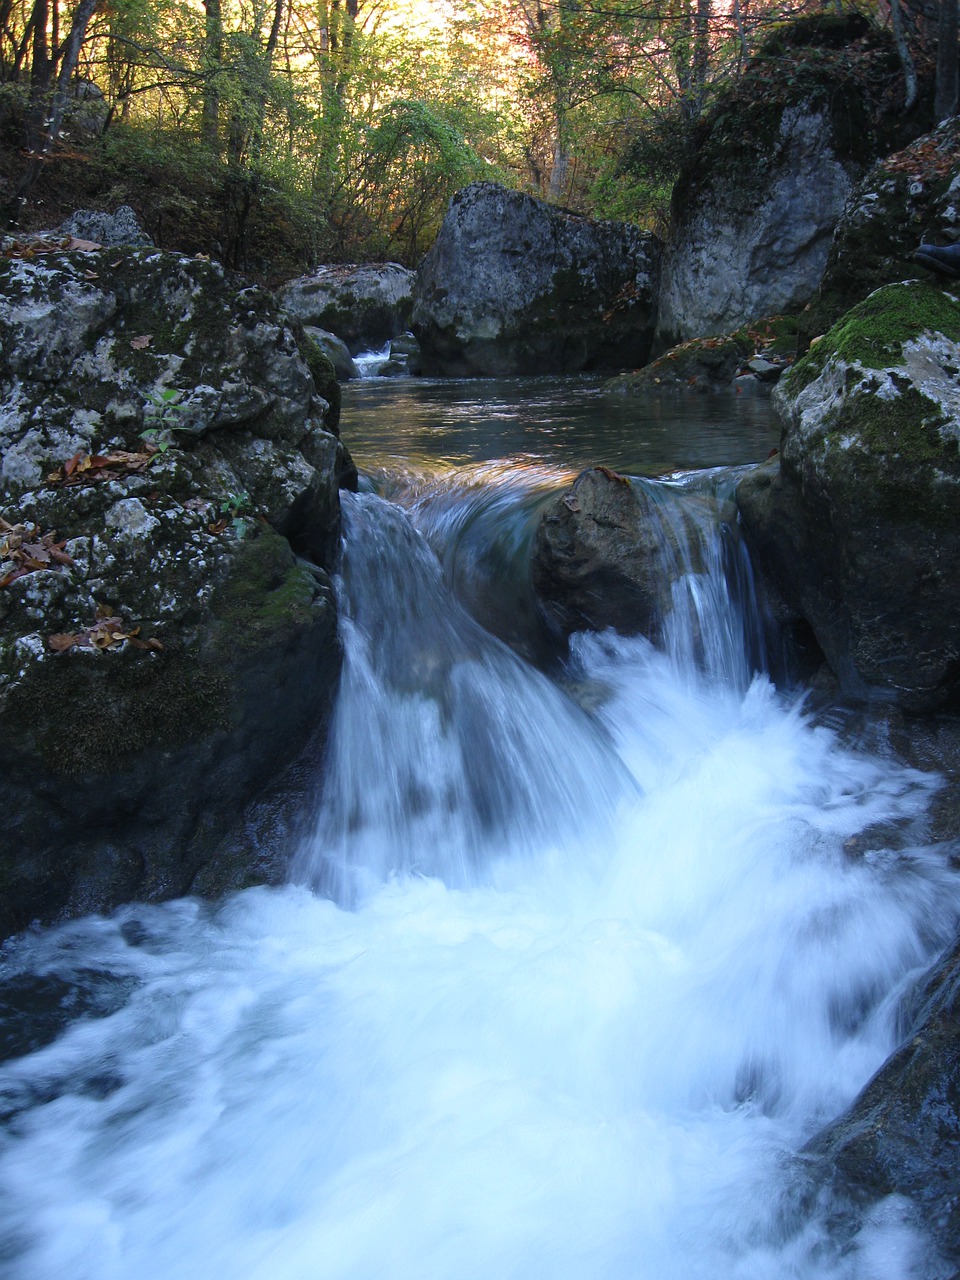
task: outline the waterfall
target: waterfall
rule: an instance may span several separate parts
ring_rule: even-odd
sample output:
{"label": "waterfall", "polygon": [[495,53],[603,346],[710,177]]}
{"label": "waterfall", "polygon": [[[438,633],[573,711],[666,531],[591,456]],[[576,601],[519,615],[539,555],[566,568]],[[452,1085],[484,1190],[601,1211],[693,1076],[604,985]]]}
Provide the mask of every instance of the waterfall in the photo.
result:
{"label": "waterfall", "polygon": [[[680,477],[654,490],[670,533],[674,601],[659,642],[610,634],[575,636],[565,666],[535,663],[518,566],[551,478],[533,466],[505,487],[496,477],[400,486],[401,507],[374,494],[346,495],[340,594],[345,660],[322,789],[289,886],[246,890],[215,906],[187,899],[23,934],[0,957],[0,1007],[8,1011],[0,1078],[0,1269],[5,1280],[209,1280],[529,1280],[893,1280],[946,1273],[902,1202],[891,1199],[843,1233],[830,1208],[797,1197],[796,1156],[805,1141],[850,1101],[895,1045],[898,1000],[958,926],[960,891],[943,851],[923,843],[923,814],[937,779],[851,750],[773,686],[763,667],[762,626],[751,604],[749,565],[730,522],[714,518],[724,496],[719,477]],[[850,857],[846,842],[863,831],[863,856]],[[480,623],[499,618],[510,645]]]}

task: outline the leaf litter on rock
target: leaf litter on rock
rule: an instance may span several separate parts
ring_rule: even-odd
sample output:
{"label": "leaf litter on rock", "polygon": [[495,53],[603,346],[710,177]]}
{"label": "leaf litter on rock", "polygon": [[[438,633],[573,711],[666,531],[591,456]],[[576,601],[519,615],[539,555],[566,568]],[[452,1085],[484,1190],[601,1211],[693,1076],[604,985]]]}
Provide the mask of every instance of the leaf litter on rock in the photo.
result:
{"label": "leaf litter on rock", "polygon": [[56,530],[40,535],[38,526],[31,524],[11,524],[0,516],[0,533],[5,535],[0,547],[0,567],[10,565],[0,578],[0,589],[20,578],[34,572],[45,570],[59,571],[62,567],[73,565],[73,560],[64,550],[66,539],[57,541]]}
{"label": "leaf litter on rock", "polygon": [[136,649],[162,652],[165,646],[155,636],[145,640],[140,638],[141,626],[129,627],[110,605],[99,605],[93,626],[74,633],[55,633],[47,637],[48,646],[57,653],[64,653],[76,648],[104,651],[118,649],[126,643]]}
{"label": "leaf litter on rock", "polygon": [[53,486],[64,487],[117,479],[122,475],[140,472],[148,466],[158,451],[157,447],[147,442],[143,452],[133,452],[117,450],[105,455],[91,455],[81,452],[77,453],[60,467],[46,476],[47,483]]}

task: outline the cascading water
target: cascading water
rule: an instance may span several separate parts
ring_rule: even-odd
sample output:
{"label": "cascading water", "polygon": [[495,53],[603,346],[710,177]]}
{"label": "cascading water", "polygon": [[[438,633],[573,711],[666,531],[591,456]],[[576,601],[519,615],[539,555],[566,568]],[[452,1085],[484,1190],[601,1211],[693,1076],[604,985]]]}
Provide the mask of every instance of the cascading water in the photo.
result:
{"label": "cascading water", "polygon": [[[758,671],[761,633],[748,608],[749,572],[722,521],[696,522],[705,495],[723,500],[714,476],[684,477],[658,490],[682,564],[660,646],[610,635],[576,637],[562,680],[547,679],[472,617],[519,612],[522,592],[511,572],[552,479],[545,468],[405,478],[395,492],[405,511],[370,493],[347,498],[341,602],[346,659],[322,797],[288,888],[248,890],[214,909],[189,899],[23,936],[4,953],[0,997],[32,1014],[10,1020],[0,1081],[0,1273],[7,1280],[194,1280],[221,1273],[235,1280],[783,1280],[889,1280],[946,1275],[899,1201],[883,1202],[852,1240],[831,1236],[829,1206],[814,1211],[797,1191],[796,1153],[807,1138],[847,1103],[893,1047],[898,996],[953,934],[960,910],[957,878],[938,851],[909,843],[936,780],[845,749]],[[850,835],[886,822],[900,828],[902,846],[852,858],[843,849]]]}

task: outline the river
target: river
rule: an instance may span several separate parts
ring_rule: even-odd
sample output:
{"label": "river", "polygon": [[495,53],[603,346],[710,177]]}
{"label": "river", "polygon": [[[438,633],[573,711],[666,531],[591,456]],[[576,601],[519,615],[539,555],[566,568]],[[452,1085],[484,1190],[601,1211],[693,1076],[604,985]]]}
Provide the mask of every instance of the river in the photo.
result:
{"label": "river", "polygon": [[343,433],[362,470],[361,493],[345,496],[340,600],[346,661],[321,783],[286,887],[250,889],[214,906],[189,898],[23,935],[3,952],[0,1087],[0,1273],[7,1280],[692,1280],[895,1280],[942,1275],[902,1202],[881,1203],[852,1240],[832,1234],[829,1206],[799,1208],[797,1151],[858,1092],[894,1046],[897,999],[956,930],[960,890],[942,855],[918,841],[850,856],[850,838],[881,823],[918,830],[937,779],[852,750],[806,712],[802,692],[768,676],[770,634],[751,599],[749,563],[703,527],[696,571],[678,582],[662,645],[610,635],[576,637],[567,652],[545,632],[526,591],[525,561],[540,509],[589,462],[641,476],[669,509],[724,500],[740,465],[763,459],[777,438],[763,401],[609,401],[596,382],[366,383],[346,387]]}

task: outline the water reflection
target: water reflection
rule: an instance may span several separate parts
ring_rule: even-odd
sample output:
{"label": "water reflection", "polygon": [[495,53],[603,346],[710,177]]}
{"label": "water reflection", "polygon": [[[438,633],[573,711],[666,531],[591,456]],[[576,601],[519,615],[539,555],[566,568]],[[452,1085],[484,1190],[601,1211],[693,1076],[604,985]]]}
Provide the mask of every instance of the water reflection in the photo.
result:
{"label": "water reflection", "polygon": [[603,377],[447,380],[371,380],[348,383],[344,388],[342,433],[363,471],[375,477],[396,476],[397,456],[404,456],[408,471],[504,459],[533,465],[545,463],[575,473],[589,465],[602,464],[630,474],[648,475],[762,461],[778,443],[778,426],[769,400],[726,394],[637,398],[608,393]]}

